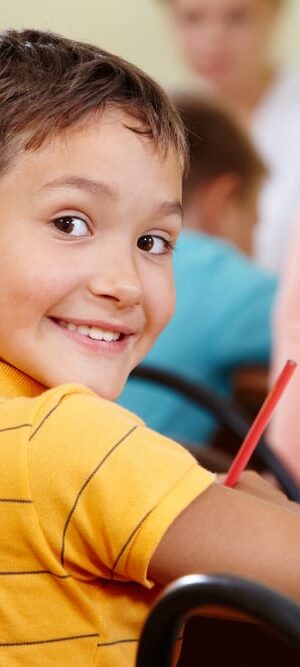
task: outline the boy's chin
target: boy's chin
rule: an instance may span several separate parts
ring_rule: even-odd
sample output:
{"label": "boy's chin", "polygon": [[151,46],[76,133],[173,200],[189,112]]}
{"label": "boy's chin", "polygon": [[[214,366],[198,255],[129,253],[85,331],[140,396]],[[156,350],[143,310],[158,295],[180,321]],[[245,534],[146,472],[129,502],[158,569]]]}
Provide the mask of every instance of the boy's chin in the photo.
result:
{"label": "boy's chin", "polygon": [[74,381],[77,383],[83,385],[92,391],[99,396],[99,397],[109,401],[115,401],[119,397],[123,390],[125,386],[128,376],[126,375],[125,377],[117,378],[105,377],[105,379],[101,378],[87,378],[86,381]]}
{"label": "boy's chin", "polygon": [[80,385],[92,391],[101,398],[111,401],[115,401],[123,391],[128,376],[115,376],[109,377],[108,373],[104,377],[94,376],[89,374],[62,372],[58,373],[52,372],[53,373],[37,374],[31,374],[32,378],[47,388],[54,388],[54,387],[66,384],[73,384]]}
{"label": "boy's chin", "polygon": [[90,389],[101,398],[102,398],[109,401],[114,401],[118,399],[118,398],[121,394],[125,386],[125,381],[124,383],[116,389],[114,388],[110,388],[109,390],[101,388],[99,388],[96,386],[89,386],[88,388]]}
{"label": "boy's chin", "polygon": [[[89,380],[91,381],[85,381],[81,379],[74,379],[70,381],[72,383],[81,385],[88,389],[92,391],[101,398],[110,401],[115,401],[119,397],[123,390],[126,382],[126,380],[121,382],[111,383],[105,383],[97,381]],[[59,384],[64,384],[63,382]]]}

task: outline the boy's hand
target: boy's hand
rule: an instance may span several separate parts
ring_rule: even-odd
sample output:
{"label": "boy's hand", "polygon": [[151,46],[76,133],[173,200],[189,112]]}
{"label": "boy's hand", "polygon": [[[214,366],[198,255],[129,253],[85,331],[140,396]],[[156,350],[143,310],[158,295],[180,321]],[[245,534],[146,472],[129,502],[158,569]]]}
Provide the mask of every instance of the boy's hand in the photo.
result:
{"label": "boy's hand", "polygon": [[[239,481],[234,488],[237,490],[242,491],[251,495],[261,498],[270,502],[274,502],[278,504],[285,504],[289,502],[285,494],[275,486],[268,482],[261,476],[257,473],[253,471],[245,471],[241,476]],[[218,483],[224,484],[227,474],[218,475]]]}
{"label": "boy's hand", "polygon": [[[240,480],[234,488],[238,490],[267,501],[274,504],[280,505],[294,511],[300,512],[300,505],[289,500],[287,497],[279,488],[265,480],[262,476],[253,471],[245,471],[242,475]],[[223,484],[227,475],[218,475],[218,482]]]}

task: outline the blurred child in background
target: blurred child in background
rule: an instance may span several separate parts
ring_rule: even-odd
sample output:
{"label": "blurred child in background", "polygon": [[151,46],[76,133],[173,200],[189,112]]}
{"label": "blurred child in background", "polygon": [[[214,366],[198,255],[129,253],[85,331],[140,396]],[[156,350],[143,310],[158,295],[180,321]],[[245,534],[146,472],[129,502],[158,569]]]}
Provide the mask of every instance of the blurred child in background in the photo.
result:
{"label": "blurred child in background", "polygon": [[275,62],[270,48],[285,0],[164,0],[168,6],[177,37],[186,60],[201,81],[207,82],[242,118],[249,130],[257,149],[268,166],[269,174],[261,193],[259,204],[259,223],[256,229],[255,242],[255,256],[262,266],[276,271],[280,270],[288,240],[291,219],[299,198],[300,180],[300,77],[298,73],[288,71]]}
{"label": "blurred child in background", "polygon": [[184,194],[184,206],[185,210],[184,225],[189,227],[223,239],[231,243],[245,254],[252,255],[254,230],[257,219],[257,203],[259,192],[267,174],[265,166],[239,121],[233,117],[232,113],[211,96],[179,95],[174,98],[188,131],[191,162],[191,169],[185,181]]}
{"label": "blurred child in background", "polygon": [[[191,169],[184,186],[183,198],[187,224],[198,231],[183,231],[174,254],[174,265],[177,299],[175,315],[146,358],[146,364],[177,373],[188,379],[201,382],[224,396],[230,396],[233,390],[232,384],[235,371],[241,364],[268,364],[271,344],[270,320],[276,289],[276,279],[266,273],[234,248],[232,244],[249,253],[257,198],[265,171],[263,164],[244,132],[231,116],[210,98],[189,97],[177,99],[179,109],[188,129],[188,136],[191,143]],[[183,442],[194,444],[205,443],[211,439],[216,428],[216,421],[206,410],[201,410],[183,397],[169,389],[130,377],[120,399],[121,404],[143,417],[147,424],[159,431]]]}

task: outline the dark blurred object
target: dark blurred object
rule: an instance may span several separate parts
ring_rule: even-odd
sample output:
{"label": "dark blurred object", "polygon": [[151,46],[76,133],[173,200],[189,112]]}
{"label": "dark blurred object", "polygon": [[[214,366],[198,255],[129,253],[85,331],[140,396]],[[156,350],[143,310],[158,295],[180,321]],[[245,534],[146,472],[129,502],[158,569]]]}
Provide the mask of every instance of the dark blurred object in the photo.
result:
{"label": "dark blurred object", "polygon": [[234,395],[237,402],[239,404],[250,414],[254,416],[258,411],[267,395],[268,390],[269,370],[269,366],[252,365],[250,366],[243,366],[238,369],[237,370],[234,376]]}
{"label": "dark blurred object", "polygon": [[[151,610],[142,632],[139,644],[136,667],[169,667],[173,664],[172,659],[175,643],[185,619],[192,614],[204,614],[204,617],[196,616],[189,621],[184,632],[182,649],[178,667],[215,667],[228,664],[232,667],[258,667],[268,665],[289,665],[289,667],[298,667],[300,663],[300,606],[288,598],[265,586],[246,579],[221,575],[191,575],[178,579],[166,588]],[[240,618],[233,612],[241,612]]]}
{"label": "dark blurred object", "polygon": [[[256,416],[260,408],[266,397],[268,391],[269,367],[264,365],[245,365],[238,368],[235,373],[233,379],[233,400],[239,411],[247,421],[253,420]],[[210,449],[218,452],[222,449],[231,462],[231,460],[240,444],[240,437],[230,428],[223,424],[219,426],[212,440]],[[259,457],[254,457],[251,463],[258,472],[264,472],[265,466]],[[218,468],[215,472],[222,472]]]}

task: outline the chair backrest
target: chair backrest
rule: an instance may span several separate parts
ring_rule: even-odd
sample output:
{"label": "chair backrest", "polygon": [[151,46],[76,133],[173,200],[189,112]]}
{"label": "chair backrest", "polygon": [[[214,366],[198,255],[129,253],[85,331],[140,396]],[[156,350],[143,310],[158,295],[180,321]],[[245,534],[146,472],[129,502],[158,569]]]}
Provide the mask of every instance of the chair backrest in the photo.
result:
{"label": "chair backrest", "polygon": [[[200,407],[205,408],[212,412],[217,418],[221,424],[225,426],[236,436],[242,441],[248,432],[250,425],[249,421],[242,416],[238,408],[231,402],[205,386],[201,383],[188,380],[180,375],[147,365],[141,365],[132,370],[131,376],[168,387],[170,390],[178,392]],[[267,444],[264,438],[262,437],[254,455],[257,460],[274,475],[282,488],[290,499],[300,503],[300,490],[298,485],[290,472],[278,456],[271,449]]]}
{"label": "chair backrest", "polygon": [[[189,575],[176,580],[164,590],[152,609],[144,626],[139,643],[136,667],[171,667],[173,650],[178,633],[187,615],[202,607],[216,607],[227,608],[240,612],[257,621],[269,632],[283,640],[286,646],[291,648],[296,659],[295,663],[289,660],[284,663],[290,666],[300,664],[300,606],[290,599],[271,589],[255,582],[243,578],[221,575]],[[223,665],[232,664],[231,656],[223,654]],[[236,651],[238,643],[234,634],[233,645],[231,649],[231,655]],[[243,656],[239,655],[237,660],[234,664],[244,665]],[[256,665],[265,664],[260,659],[258,650]],[[269,662],[269,664],[284,664],[281,662]],[[218,642],[217,634],[212,641]],[[247,646],[243,646],[244,652],[247,653]],[[199,636],[200,644],[203,639]],[[220,655],[223,650],[220,646]]]}

